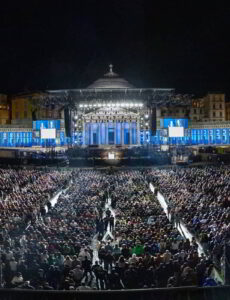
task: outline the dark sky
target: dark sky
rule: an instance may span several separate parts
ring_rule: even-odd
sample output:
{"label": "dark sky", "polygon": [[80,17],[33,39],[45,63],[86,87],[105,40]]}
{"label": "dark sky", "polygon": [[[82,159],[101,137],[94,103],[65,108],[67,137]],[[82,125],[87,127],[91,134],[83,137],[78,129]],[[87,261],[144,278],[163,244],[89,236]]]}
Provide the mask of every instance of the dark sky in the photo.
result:
{"label": "dark sky", "polygon": [[27,2],[23,1],[4,1],[0,8],[0,92],[6,92],[13,93],[18,91],[66,88],[83,88],[107,72],[109,62],[114,64],[114,70],[138,87],[175,87],[178,93],[204,93],[208,91],[222,91],[230,94],[230,49],[229,45],[230,29],[230,9],[223,4],[229,2],[215,1],[214,6],[209,1],[181,1],[173,0],[169,1],[141,0],[109,0],[41,1],[32,0]]}

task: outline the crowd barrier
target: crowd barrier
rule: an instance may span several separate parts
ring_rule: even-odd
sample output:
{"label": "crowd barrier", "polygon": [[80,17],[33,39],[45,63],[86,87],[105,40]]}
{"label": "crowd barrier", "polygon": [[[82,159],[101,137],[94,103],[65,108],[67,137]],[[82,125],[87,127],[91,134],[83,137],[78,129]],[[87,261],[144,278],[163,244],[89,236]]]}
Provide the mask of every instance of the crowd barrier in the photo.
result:
{"label": "crowd barrier", "polygon": [[[160,192],[159,192],[157,188],[152,185],[152,183],[150,183],[149,186],[150,190],[154,193],[160,204],[169,218],[171,218],[170,213],[168,216],[168,208],[169,202],[167,198]],[[215,266],[213,269],[212,276],[214,279],[223,284],[225,282],[226,284],[226,279],[224,275],[220,275],[220,274],[224,274],[224,272],[222,269],[219,273]],[[183,231],[181,226],[179,231],[182,230],[183,234],[185,237],[190,239],[190,235],[191,236],[193,235],[190,233],[185,225],[181,219],[181,224],[183,224]],[[201,244],[198,241],[199,248],[203,250],[201,251],[204,252]]]}
{"label": "crowd barrier", "polygon": [[95,290],[91,291],[51,291],[29,290],[7,289],[0,289],[0,299],[3,300],[59,300],[108,300],[131,300],[152,300],[150,299],[159,300],[226,300],[230,300],[230,286],[219,286],[217,287],[207,287],[203,288],[197,287],[183,287],[175,288],[153,289],[129,290],[119,290],[115,291],[113,290],[99,291]]}

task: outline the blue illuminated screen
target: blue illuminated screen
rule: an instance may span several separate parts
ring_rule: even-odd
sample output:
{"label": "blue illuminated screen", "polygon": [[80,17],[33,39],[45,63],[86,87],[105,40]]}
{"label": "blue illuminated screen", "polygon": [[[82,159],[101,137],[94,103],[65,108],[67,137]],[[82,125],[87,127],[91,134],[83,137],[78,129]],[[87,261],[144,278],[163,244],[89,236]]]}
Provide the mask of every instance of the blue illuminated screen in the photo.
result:
{"label": "blue illuminated screen", "polygon": [[167,118],[163,118],[165,119],[160,119],[160,126],[164,128],[173,127],[181,127],[188,128],[188,119],[177,119]]}
{"label": "blue illuminated screen", "polygon": [[37,121],[33,121],[33,130],[47,129],[51,129],[54,128],[58,130],[60,130],[60,120],[39,120]]}

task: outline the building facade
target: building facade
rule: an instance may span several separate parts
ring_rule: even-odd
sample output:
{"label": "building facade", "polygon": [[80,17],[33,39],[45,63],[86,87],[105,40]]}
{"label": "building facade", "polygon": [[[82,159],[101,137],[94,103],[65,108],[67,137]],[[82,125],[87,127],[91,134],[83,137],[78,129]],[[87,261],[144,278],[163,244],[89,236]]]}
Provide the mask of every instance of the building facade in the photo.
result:
{"label": "building facade", "polygon": [[[137,146],[150,144],[161,145],[225,145],[230,144],[230,104],[225,102],[225,95],[221,93],[209,93],[203,97],[189,99],[186,103],[176,98],[174,89],[149,89],[135,88],[127,81],[114,72],[111,65],[109,72],[85,89],[61,90],[21,94],[10,96],[0,94],[0,147],[63,146],[70,143],[85,147],[90,145],[107,146]],[[71,137],[67,137],[65,129],[64,110],[66,106],[65,98],[71,98],[72,111],[71,130]],[[183,136],[169,136],[169,126],[182,126],[177,124],[184,124]],[[55,129],[55,138],[42,139],[42,129]]]}

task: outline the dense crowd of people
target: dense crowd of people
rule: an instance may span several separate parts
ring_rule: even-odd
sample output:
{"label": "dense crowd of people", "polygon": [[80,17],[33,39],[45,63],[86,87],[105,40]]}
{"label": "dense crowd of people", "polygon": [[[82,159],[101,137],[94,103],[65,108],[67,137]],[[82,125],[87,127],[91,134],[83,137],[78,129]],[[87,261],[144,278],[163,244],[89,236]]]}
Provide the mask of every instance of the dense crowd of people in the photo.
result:
{"label": "dense crowd of people", "polygon": [[[199,258],[197,250],[198,246],[194,238],[190,241],[181,235],[174,225],[167,217],[154,195],[149,190],[148,183],[150,179],[161,188],[168,191],[167,195],[173,204],[173,192],[164,178],[165,170],[148,171],[134,170],[119,171],[113,174],[108,174],[104,171],[88,170],[66,171],[12,170],[0,171],[0,179],[3,183],[0,205],[0,218],[1,228],[0,241],[1,253],[2,287],[51,290],[119,289],[161,287],[170,287],[194,285],[204,285],[217,284],[210,277],[213,267],[212,260],[203,255]],[[63,190],[55,205],[51,204],[50,197],[59,190]],[[188,218],[188,213],[185,208],[184,218]],[[182,209],[181,204],[174,203]],[[160,186],[160,176],[163,182]]]}
{"label": "dense crowd of people", "polygon": [[[180,235],[179,231],[169,221],[165,213],[153,194],[149,190],[148,184],[145,178],[145,172],[135,171],[126,171],[115,174],[112,178],[113,185],[109,187],[111,191],[112,204],[116,209],[116,216],[115,239],[117,241],[113,249],[106,244],[102,243],[99,253],[103,260],[107,270],[110,264],[116,275],[123,287],[128,288],[169,287],[195,285],[203,285],[210,276],[213,267],[212,262],[203,255],[199,258],[198,253],[198,246],[194,238],[191,242]],[[116,289],[121,286],[117,283]]]}
{"label": "dense crowd of people", "polygon": [[220,261],[223,254],[225,243],[229,241],[230,235],[230,198],[229,194],[230,188],[230,170],[223,166],[219,167],[207,166],[206,167],[194,168],[156,169],[151,170],[148,174],[148,180],[152,182],[166,197],[168,201],[171,214],[173,219],[181,219],[185,223],[187,227],[198,239],[206,252],[211,254],[212,258],[216,265],[220,265]]}

